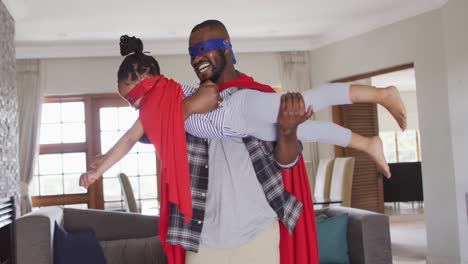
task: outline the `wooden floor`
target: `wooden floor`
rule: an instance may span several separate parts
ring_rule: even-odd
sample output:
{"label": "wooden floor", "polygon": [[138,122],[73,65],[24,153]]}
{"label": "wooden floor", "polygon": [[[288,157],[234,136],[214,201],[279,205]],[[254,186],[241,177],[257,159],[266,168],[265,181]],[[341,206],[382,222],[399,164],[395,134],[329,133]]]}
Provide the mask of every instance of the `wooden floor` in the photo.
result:
{"label": "wooden floor", "polygon": [[426,229],[424,218],[424,210],[422,204],[400,203],[399,205],[389,204],[385,204],[385,214],[389,215],[390,219],[390,229],[392,245],[393,261],[394,264],[426,264],[427,252]]}

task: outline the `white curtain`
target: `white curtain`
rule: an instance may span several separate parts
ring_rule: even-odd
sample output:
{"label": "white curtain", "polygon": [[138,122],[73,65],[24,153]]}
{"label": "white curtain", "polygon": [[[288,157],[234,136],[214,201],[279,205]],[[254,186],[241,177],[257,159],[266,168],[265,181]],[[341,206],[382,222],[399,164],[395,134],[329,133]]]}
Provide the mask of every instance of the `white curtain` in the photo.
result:
{"label": "white curtain", "polygon": [[42,86],[40,84],[40,64],[39,60],[17,60],[16,68],[17,72],[16,77],[17,83],[19,122],[19,152],[20,174],[20,201],[21,215],[30,212],[32,208],[31,201],[29,194],[29,186],[32,180],[36,158],[38,154],[40,121],[43,98],[44,95]]}
{"label": "white curtain", "polygon": [[[312,88],[311,73],[311,66],[309,52],[305,51],[295,51],[293,52],[280,52],[280,65],[281,87],[284,92],[300,92]],[[317,143],[308,143],[304,142],[304,149],[303,154],[312,189],[312,191],[319,160],[318,157],[318,148]],[[315,119],[313,115],[311,119]]]}

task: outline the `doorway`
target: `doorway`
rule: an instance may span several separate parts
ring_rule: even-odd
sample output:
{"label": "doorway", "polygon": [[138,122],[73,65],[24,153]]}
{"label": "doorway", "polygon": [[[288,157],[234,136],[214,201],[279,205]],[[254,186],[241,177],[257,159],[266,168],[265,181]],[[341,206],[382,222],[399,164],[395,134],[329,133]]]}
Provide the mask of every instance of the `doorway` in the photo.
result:
{"label": "doorway", "polygon": [[353,181],[351,206],[383,213],[389,216],[393,256],[395,263],[406,262],[424,263],[427,255],[426,228],[424,220],[424,203],[422,187],[421,156],[417,100],[416,91],[415,70],[413,64],[407,64],[338,80],[334,82],[351,82],[381,87],[392,85],[397,87],[406,106],[408,126],[404,132],[400,130],[395,120],[382,106],[374,104],[358,104],[333,107],[333,118],[335,122],[365,136],[380,136],[384,145],[384,153],[392,173],[392,178],[388,180],[378,174],[376,166],[366,155],[357,151],[339,147],[335,147],[335,156],[356,156],[356,162]]}

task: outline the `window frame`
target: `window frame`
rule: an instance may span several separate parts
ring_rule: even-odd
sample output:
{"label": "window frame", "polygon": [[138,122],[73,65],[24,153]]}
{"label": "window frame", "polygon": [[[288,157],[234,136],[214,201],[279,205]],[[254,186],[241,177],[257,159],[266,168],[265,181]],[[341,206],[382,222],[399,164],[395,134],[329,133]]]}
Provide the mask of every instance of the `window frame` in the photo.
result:
{"label": "window frame", "polygon": [[[50,154],[56,154],[76,152],[86,152],[86,170],[91,170],[90,165],[98,155],[102,155],[101,151],[100,132],[100,124],[99,109],[103,107],[125,107],[129,104],[117,94],[89,94],[85,95],[45,96],[43,103],[55,103],[84,102],[85,126],[85,142],[77,143],[39,144],[39,155]],[[104,209],[104,200],[103,177],[100,177],[94,184],[89,187],[87,192],[82,194],[43,195],[35,196],[31,197],[33,207],[39,207],[63,205],[87,204],[89,209]],[[157,199],[159,202],[160,196],[160,161],[156,152],[156,167]]]}

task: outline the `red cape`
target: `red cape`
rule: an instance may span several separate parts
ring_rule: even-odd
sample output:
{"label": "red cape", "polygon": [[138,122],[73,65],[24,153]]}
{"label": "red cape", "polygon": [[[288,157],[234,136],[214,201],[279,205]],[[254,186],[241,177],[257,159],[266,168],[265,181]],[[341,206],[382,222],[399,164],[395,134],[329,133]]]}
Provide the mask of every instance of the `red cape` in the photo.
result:
{"label": "red cape", "polygon": [[[159,232],[164,251],[170,264],[185,264],[185,250],[179,246],[165,244],[169,223],[169,210],[170,202],[176,203],[186,219],[191,219],[191,202],[189,207],[186,203],[190,196],[190,181],[188,170],[187,152],[184,125],[184,118],[182,105],[183,95],[180,84],[159,76],[147,81],[146,88],[147,92],[140,109],[140,118],[146,134],[157,150],[163,167],[161,171],[161,203]],[[297,199],[303,203],[303,208],[292,237],[284,225],[280,223],[280,252],[281,264],[319,264],[315,219],[311,192],[303,158],[301,157],[299,163],[293,168],[281,171],[285,189],[294,195]],[[242,74],[238,79],[224,83],[219,86],[220,91],[232,87],[239,87],[258,90],[264,92],[275,92],[272,87],[255,82],[251,77]],[[177,160],[177,167],[174,161]],[[152,85],[152,89],[147,88]]]}
{"label": "red cape", "polygon": [[179,209],[184,216],[186,222],[189,222],[192,216],[192,204],[190,184],[190,177],[187,156],[187,149],[184,122],[183,103],[184,95],[180,85],[172,80],[168,79],[161,75],[155,77],[146,79],[128,93],[134,97],[135,101],[139,98],[144,95],[139,112],[139,117],[148,138],[155,148],[161,161],[161,183],[160,212],[159,231],[158,231],[163,248],[168,258],[169,263],[184,263],[185,251],[179,247],[165,243],[169,225],[170,202],[176,204]]}

